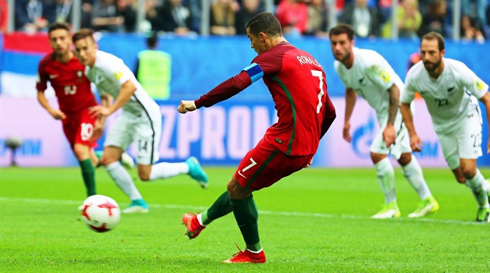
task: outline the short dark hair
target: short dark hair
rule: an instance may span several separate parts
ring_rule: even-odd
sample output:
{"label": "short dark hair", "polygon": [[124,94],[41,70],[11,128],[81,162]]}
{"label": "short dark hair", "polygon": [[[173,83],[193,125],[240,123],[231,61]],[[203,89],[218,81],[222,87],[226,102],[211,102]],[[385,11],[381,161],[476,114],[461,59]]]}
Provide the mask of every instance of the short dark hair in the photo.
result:
{"label": "short dark hair", "polygon": [[67,31],[68,32],[70,32],[70,25],[66,23],[62,22],[56,22],[51,24],[50,23],[48,30],[48,35],[53,31],[60,29],[63,29]]}
{"label": "short dark hair", "polygon": [[89,37],[95,42],[95,40],[93,36],[94,33],[93,30],[84,28],[85,29],[81,29],[74,34],[72,38],[73,43],[77,42],[79,40]]}
{"label": "short dark hair", "polygon": [[351,25],[343,23],[339,23],[329,31],[329,37],[343,34],[347,34],[349,40],[353,40],[354,38],[355,33]]}
{"label": "short dark hair", "polygon": [[266,33],[268,36],[273,37],[282,36],[282,31],[281,26],[278,20],[272,13],[268,12],[262,12],[257,14],[246,24],[246,28],[248,28],[251,35],[257,36],[261,32]]}
{"label": "short dark hair", "polygon": [[158,36],[157,32],[153,32],[153,31],[149,33],[146,42],[148,47],[151,48],[155,48],[157,44]]}
{"label": "short dark hair", "polygon": [[441,51],[445,49],[445,42],[443,36],[436,32],[432,31],[428,33],[427,33],[424,35],[423,36],[421,42],[425,39],[426,40],[437,40],[438,42],[439,51]]}

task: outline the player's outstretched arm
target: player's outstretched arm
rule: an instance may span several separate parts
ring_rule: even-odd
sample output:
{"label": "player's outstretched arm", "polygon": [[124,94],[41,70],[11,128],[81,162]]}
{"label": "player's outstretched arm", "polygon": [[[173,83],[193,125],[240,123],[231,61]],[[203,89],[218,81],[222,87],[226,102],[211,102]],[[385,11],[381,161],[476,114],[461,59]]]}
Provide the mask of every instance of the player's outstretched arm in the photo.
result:
{"label": "player's outstretched arm", "polygon": [[416,151],[421,151],[422,147],[423,147],[422,142],[418,136],[415,130],[413,120],[413,116],[410,108],[410,104],[408,103],[403,103],[403,102],[400,104],[400,108],[403,119],[403,123],[404,122],[410,137],[411,150]]}
{"label": "player's outstretched arm", "polygon": [[[485,105],[487,121],[487,125],[489,124],[490,118],[490,93],[488,92],[484,93],[486,94],[479,100]],[[487,147],[487,154],[489,154],[490,152],[490,134],[489,135],[489,139]],[[489,131],[490,133],[490,128],[489,127]]]}
{"label": "player's outstretched arm", "polygon": [[184,100],[182,102],[181,100],[179,107],[178,105],[177,111],[182,114],[193,111],[197,109],[195,105],[194,101]]}
{"label": "player's outstretched arm", "polygon": [[53,109],[50,105],[43,91],[38,91],[37,97],[39,102],[44,109],[54,118],[58,120],[67,118],[66,117],[66,116],[62,111],[57,109]]}

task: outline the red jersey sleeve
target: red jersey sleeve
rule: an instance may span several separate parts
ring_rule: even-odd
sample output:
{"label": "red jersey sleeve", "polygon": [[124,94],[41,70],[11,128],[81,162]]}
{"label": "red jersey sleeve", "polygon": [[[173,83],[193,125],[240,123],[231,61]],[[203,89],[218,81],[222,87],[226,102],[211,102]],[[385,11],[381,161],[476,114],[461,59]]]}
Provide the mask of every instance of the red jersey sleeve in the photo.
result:
{"label": "red jersey sleeve", "polygon": [[43,58],[40,62],[38,66],[38,71],[36,84],[36,88],[39,92],[40,91],[44,92],[47,88],[48,75],[45,70],[46,63],[46,58]]}
{"label": "red jersey sleeve", "polygon": [[278,73],[281,69],[281,57],[266,52],[257,56],[250,65],[246,67],[238,74],[222,83],[206,94],[194,101],[196,108],[209,107],[219,102],[227,99],[239,93],[250,85],[264,76],[269,76]]}

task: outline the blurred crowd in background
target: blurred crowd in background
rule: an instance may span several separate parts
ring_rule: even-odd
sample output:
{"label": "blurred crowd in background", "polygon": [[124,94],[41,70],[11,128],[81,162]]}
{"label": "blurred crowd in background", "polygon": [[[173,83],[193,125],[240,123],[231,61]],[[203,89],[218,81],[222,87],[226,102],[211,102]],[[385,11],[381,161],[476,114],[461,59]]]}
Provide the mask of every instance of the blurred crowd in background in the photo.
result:
{"label": "blurred crowd in background", "polygon": [[[121,33],[153,31],[171,33],[178,35],[196,35],[200,33],[201,17],[201,0],[145,0],[145,20],[137,26],[137,0],[82,0],[81,27],[100,31]],[[390,17],[392,16],[392,0],[336,0],[334,13],[330,13],[324,0],[274,0],[274,12],[281,23],[285,34],[292,36],[312,35],[317,36],[327,36],[329,15],[335,14],[337,21],[352,24],[358,37],[375,37],[390,38],[392,29]],[[453,0],[401,0],[396,11],[399,37],[415,39],[430,31],[437,31],[445,37],[451,37],[453,21]],[[56,21],[71,22],[72,0],[16,0],[14,10],[14,30],[32,32],[45,31],[49,24]],[[265,9],[264,0],[210,0],[210,35],[246,35],[245,24],[251,17]],[[460,35],[462,39],[482,41],[490,35],[490,0],[461,0]],[[8,14],[8,0],[0,0],[0,32],[5,32],[7,28]]]}

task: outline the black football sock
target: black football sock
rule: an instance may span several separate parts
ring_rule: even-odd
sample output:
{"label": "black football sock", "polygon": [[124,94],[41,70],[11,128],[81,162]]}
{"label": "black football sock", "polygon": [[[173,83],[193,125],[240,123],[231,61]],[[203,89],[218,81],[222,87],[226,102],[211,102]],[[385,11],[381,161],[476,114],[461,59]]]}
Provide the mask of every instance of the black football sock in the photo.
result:
{"label": "black football sock", "polygon": [[206,225],[210,224],[212,221],[228,214],[232,211],[232,207],[230,203],[230,199],[229,195],[227,191],[225,191],[214,203],[208,210],[202,213],[201,214],[201,219],[203,224]]}
{"label": "black football sock", "polygon": [[81,169],[82,175],[86,189],[87,189],[87,196],[95,195],[96,193],[95,178],[95,169],[91,160],[87,159],[79,162]]}
{"label": "black football sock", "polygon": [[258,251],[262,249],[260,242],[259,234],[258,229],[258,211],[255,203],[252,194],[245,199],[241,200],[235,200],[231,199],[231,204],[236,221],[241,231],[243,237],[246,243],[247,249],[254,251]]}

